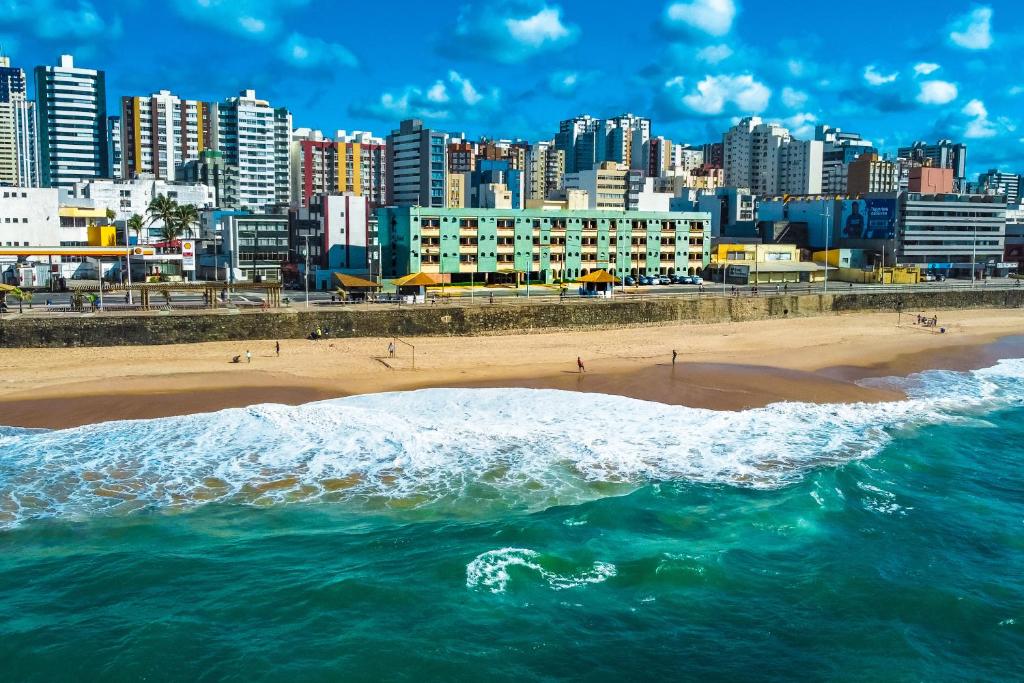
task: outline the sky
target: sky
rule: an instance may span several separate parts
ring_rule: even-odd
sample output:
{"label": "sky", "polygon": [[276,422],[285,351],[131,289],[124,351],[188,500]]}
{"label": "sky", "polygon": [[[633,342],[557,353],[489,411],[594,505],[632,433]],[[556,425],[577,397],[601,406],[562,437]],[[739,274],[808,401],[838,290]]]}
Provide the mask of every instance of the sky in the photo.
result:
{"label": "sky", "polygon": [[122,95],[143,96],[164,88],[189,99],[222,100],[246,88],[293,113],[295,127],[373,131],[383,137],[404,118],[417,117],[437,128],[476,137],[550,139],[561,120],[585,112],[599,118],[628,112],[651,117],[653,132],[679,143],[699,144],[715,140],[740,117],[754,115],[786,125],[797,137],[812,138],[814,125],[821,123],[860,133],[887,152],[915,140],[948,138],[967,143],[970,174],[994,167],[1024,174],[1024,17],[1019,0],[999,0],[976,4],[946,0],[862,0],[855,2],[720,0],[572,0],[453,0],[368,2],[301,0],[0,0],[0,48],[27,71],[69,52],[79,65],[106,70],[111,112]]}

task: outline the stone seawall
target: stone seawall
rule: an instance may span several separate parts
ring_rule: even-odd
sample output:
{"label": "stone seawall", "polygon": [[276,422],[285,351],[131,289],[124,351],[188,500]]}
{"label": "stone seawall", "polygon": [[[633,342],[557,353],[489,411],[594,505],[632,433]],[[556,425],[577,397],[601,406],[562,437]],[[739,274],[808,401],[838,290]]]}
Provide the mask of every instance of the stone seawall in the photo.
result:
{"label": "stone seawall", "polygon": [[896,312],[897,307],[910,314],[946,309],[985,308],[1021,308],[1024,304],[1024,290],[921,291],[898,293],[814,294],[732,298],[709,296],[700,299],[665,296],[625,300],[516,303],[470,306],[426,305],[385,308],[356,306],[328,309],[290,309],[270,312],[107,315],[89,316],[12,316],[0,322],[0,348],[179,344],[212,341],[236,341],[303,338],[319,325],[334,337],[373,337],[458,336],[534,332],[561,329],[635,327],[678,322],[708,323],[819,315],[872,310]]}

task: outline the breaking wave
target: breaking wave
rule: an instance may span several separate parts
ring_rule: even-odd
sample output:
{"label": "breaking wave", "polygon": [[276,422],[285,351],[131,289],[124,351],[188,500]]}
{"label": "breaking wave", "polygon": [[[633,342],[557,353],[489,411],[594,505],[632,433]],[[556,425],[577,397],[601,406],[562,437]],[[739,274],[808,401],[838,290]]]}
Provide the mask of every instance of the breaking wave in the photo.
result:
{"label": "breaking wave", "polygon": [[266,505],[294,502],[341,502],[373,509],[428,508],[447,514],[483,514],[489,510],[536,509],[628,492],[650,481],[683,480],[769,489],[795,482],[811,469],[876,455],[900,429],[964,418],[1024,401],[1024,360],[1006,360],[993,367],[969,373],[930,371],[904,381],[910,399],[894,403],[834,405],[782,403],[740,412],[722,412],[666,405],[615,396],[528,389],[438,389],[352,397],[294,407],[271,405],[155,420],[114,422],[58,431],[0,429],[0,527],[30,519],[116,514],[151,508],[186,508],[213,502]]}

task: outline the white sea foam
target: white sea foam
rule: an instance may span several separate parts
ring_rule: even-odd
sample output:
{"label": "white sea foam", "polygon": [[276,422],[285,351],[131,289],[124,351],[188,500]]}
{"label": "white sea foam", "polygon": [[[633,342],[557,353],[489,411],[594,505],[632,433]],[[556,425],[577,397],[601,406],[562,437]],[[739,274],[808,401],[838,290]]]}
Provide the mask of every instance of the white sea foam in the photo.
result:
{"label": "white sea foam", "polygon": [[489,506],[535,509],[625,492],[645,483],[680,479],[749,487],[779,487],[799,479],[810,469],[876,455],[900,428],[967,418],[1024,400],[1024,360],[1011,360],[973,373],[927,372],[909,379],[910,400],[883,404],[826,405],[786,403],[740,412],[722,412],[667,405],[614,396],[517,389],[437,389],[346,398],[296,407],[270,405],[158,420],[117,422],[51,432],[0,429],[0,526],[42,516],[78,516],[151,507],[191,506],[216,501],[259,505],[301,501],[347,501],[376,506],[442,506],[478,510]]}
{"label": "white sea foam", "polygon": [[512,578],[509,572],[510,568],[517,567],[534,572],[553,590],[561,590],[579,587],[588,584],[601,583],[617,574],[617,569],[612,563],[596,561],[591,567],[576,572],[560,573],[547,569],[541,564],[543,556],[535,550],[509,547],[482,553],[467,565],[466,574],[466,583],[468,588],[486,590],[496,594],[504,592]]}

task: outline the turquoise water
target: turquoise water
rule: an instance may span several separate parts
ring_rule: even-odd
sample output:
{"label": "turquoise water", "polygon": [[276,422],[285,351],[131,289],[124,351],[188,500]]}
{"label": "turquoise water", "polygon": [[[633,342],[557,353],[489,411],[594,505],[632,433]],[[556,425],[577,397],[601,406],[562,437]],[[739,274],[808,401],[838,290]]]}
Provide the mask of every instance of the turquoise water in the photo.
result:
{"label": "turquoise water", "polygon": [[348,399],[294,408],[267,406],[200,416],[113,424],[58,432],[0,431],[0,670],[3,680],[504,680],[540,678],[770,680],[1022,680],[1024,671],[1024,360],[972,373],[932,372],[909,379],[910,400],[881,406],[778,405],[740,413],[717,413],[609,397],[522,390],[439,390]]}

